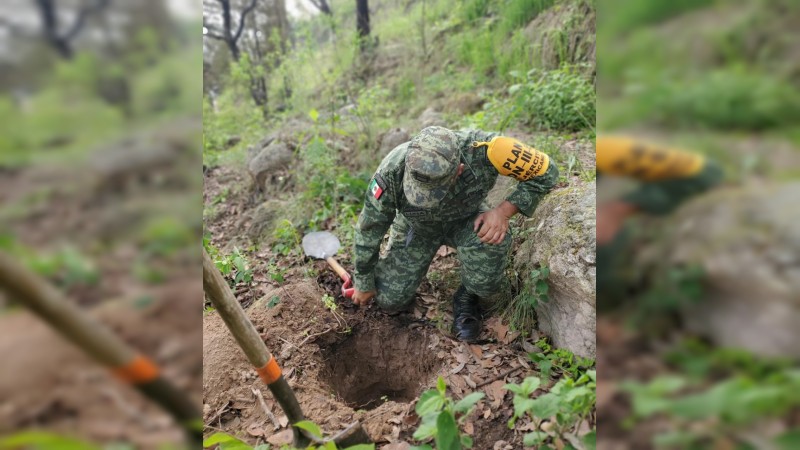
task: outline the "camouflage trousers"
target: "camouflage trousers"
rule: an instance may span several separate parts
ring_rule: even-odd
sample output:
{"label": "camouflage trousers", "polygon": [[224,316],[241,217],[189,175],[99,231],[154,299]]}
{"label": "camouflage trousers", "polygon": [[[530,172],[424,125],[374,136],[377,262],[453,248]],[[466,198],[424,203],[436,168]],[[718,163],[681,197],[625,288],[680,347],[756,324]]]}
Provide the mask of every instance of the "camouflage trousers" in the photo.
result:
{"label": "camouflage trousers", "polygon": [[511,243],[511,233],[510,228],[502,243],[498,245],[483,244],[473,230],[475,217],[449,222],[418,224],[413,225],[404,217],[398,214],[391,228],[388,248],[385,255],[377,263],[375,274],[377,293],[374,301],[383,309],[389,311],[398,311],[408,308],[414,300],[414,295],[440,246],[445,245],[455,248],[461,265],[461,281],[467,291],[483,298],[489,297],[500,289],[504,280],[508,253]]}

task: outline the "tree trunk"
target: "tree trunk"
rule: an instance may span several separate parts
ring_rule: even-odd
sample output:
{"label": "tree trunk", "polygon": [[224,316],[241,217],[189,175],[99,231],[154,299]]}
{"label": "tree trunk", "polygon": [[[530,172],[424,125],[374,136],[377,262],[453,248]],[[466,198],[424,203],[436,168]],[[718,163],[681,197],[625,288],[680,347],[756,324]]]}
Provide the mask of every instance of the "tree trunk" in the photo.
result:
{"label": "tree trunk", "polygon": [[366,52],[369,47],[369,38],[370,32],[369,13],[368,0],[356,0],[357,12],[357,33],[359,40],[359,46],[362,53]]}
{"label": "tree trunk", "polygon": [[38,5],[39,11],[42,21],[43,32],[48,43],[57,51],[59,55],[65,59],[73,59],[74,53],[68,41],[59,36],[59,24],[53,0],[36,0]]}

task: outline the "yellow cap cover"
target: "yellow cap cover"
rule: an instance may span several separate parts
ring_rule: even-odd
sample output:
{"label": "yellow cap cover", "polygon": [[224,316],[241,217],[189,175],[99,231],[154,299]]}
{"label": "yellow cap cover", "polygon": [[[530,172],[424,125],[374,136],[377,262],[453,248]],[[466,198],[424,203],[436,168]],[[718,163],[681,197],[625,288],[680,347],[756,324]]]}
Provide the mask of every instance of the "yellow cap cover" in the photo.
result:
{"label": "yellow cap cover", "polygon": [[486,145],[488,158],[501,175],[513,177],[519,181],[526,181],[534,177],[543,175],[549,167],[549,156],[513,138],[502,136],[496,136],[489,142],[476,142],[472,145],[476,147]]}
{"label": "yellow cap cover", "polygon": [[640,180],[653,181],[689,177],[699,172],[704,167],[704,158],[700,155],[689,152],[671,148],[666,148],[625,137],[615,136],[603,136],[596,139],[596,162],[598,172],[620,176],[630,176]]}

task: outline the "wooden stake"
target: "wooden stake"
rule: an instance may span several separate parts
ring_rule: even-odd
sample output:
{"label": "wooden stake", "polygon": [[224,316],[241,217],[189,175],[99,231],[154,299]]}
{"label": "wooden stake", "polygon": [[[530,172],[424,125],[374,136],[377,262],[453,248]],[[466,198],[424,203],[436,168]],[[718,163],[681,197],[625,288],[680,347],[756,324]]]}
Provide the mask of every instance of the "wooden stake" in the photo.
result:
{"label": "wooden stake", "polygon": [[0,287],[8,292],[12,297],[47,323],[65,338],[73,343],[98,362],[109,368],[121,378],[134,386],[142,393],[172,415],[178,423],[186,430],[194,448],[202,441],[202,422],[200,410],[186,393],[180,390],[160,375],[157,367],[148,359],[131,348],[109,329],[70,301],[46,280],[24,267],[8,254],[0,251]]}
{"label": "wooden stake", "polygon": [[[265,368],[273,361],[273,357],[231,291],[229,286],[204,248],[203,253],[203,283],[206,294],[252,365],[257,369]],[[268,387],[289,419],[291,424],[304,420],[304,416],[295,395],[281,373],[277,379],[267,384]],[[305,448],[310,444],[310,440],[297,427],[293,427],[294,439],[294,447]]]}

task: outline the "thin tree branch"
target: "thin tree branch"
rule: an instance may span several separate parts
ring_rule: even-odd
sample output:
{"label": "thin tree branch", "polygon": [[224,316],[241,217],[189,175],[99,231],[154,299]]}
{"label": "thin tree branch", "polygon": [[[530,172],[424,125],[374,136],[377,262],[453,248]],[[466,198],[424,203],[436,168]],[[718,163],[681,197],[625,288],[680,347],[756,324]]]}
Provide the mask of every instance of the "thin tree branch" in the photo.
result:
{"label": "thin tree branch", "polygon": [[80,9],[77,17],[72,27],[63,37],[64,40],[69,41],[73,39],[83,27],[86,19],[91,15],[97,13],[109,6],[110,0],[96,0],[93,5],[86,6]]}
{"label": "thin tree branch", "polygon": [[238,41],[243,31],[247,15],[254,10],[259,0],[251,0],[250,5],[241,12],[238,28],[234,36],[234,42]]}

